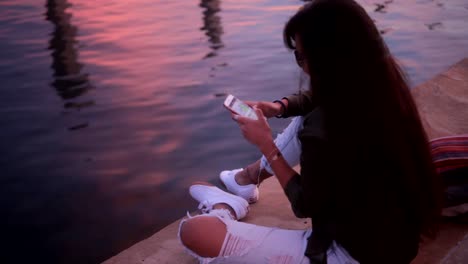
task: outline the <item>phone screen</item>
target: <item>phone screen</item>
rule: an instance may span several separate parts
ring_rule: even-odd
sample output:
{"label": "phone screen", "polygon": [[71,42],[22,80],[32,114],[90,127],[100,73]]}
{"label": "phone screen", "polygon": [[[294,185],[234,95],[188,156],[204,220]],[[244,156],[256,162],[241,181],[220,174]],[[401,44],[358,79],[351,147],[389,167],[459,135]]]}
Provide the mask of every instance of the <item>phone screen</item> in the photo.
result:
{"label": "phone screen", "polygon": [[232,99],[226,106],[234,111],[240,115],[251,118],[256,120],[258,118],[254,110],[249,106],[243,102],[238,99],[234,97],[232,97]]}

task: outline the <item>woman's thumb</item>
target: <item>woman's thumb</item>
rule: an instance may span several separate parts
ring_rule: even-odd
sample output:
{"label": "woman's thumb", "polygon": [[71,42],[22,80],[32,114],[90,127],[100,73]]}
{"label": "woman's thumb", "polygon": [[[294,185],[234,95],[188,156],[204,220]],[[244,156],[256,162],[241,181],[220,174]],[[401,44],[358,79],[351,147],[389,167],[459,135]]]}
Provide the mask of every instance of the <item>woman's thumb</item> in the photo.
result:
{"label": "woman's thumb", "polygon": [[264,115],[261,109],[259,108],[257,108],[256,104],[254,107],[253,105],[253,110],[254,108],[256,114],[260,119],[260,117],[264,117]]}

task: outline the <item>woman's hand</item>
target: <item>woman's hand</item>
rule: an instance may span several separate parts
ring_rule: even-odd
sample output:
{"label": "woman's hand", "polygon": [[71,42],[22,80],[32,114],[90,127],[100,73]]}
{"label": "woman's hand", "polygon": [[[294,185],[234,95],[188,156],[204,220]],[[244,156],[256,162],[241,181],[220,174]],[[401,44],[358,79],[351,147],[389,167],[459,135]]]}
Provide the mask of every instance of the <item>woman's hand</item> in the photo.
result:
{"label": "woman's hand", "polygon": [[269,102],[265,101],[246,101],[246,105],[247,104],[252,107],[256,106],[257,108],[261,110],[266,118],[270,118],[279,115],[283,114],[283,110],[281,105],[278,103]]}
{"label": "woman's hand", "polygon": [[258,117],[258,120],[256,120],[246,117],[241,116],[236,114],[232,114],[233,120],[237,122],[240,128],[245,139],[255,146],[257,146],[261,151],[263,147],[273,144],[273,140],[270,127],[261,109],[257,108],[254,104],[253,108],[255,112]]}

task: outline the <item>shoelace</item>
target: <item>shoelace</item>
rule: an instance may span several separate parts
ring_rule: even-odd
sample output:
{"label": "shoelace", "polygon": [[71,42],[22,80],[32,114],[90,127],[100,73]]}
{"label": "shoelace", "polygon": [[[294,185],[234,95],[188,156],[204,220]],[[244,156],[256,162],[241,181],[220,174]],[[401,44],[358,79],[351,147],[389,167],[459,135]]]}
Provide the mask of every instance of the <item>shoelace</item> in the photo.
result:
{"label": "shoelace", "polygon": [[210,201],[206,200],[205,200],[201,202],[200,203],[198,207],[198,209],[199,209],[204,213],[208,213],[213,209],[213,205]]}
{"label": "shoelace", "polygon": [[[216,211],[216,214],[221,217],[224,218],[228,217],[228,218],[233,220],[237,220],[234,215],[232,215],[230,211],[226,209],[220,209],[213,210],[213,208],[213,206],[214,204],[207,200],[200,202],[199,206],[197,207],[204,213],[210,213],[212,210],[214,211],[212,212]],[[191,217],[189,214],[187,215],[190,217]]]}
{"label": "shoelace", "polygon": [[[198,204],[198,210],[199,208],[202,212],[203,213],[209,213],[213,208],[213,204],[207,200],[200,202],[199,206]],[[193,217],[187,210],[187,216],[188,218],[192,218]]]}

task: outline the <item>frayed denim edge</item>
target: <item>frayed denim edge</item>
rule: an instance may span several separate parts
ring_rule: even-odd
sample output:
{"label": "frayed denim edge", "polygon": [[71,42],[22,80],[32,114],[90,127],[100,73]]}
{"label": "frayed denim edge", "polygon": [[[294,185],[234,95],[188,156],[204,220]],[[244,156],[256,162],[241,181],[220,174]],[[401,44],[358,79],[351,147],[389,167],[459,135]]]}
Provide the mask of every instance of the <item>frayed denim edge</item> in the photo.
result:
{"label": "frayed denim edge", "polygon": [[227,240],[229,236],[229,226],[225,221],[224,217],[228,216],[231,219],[229,220],[236,221],[231,218],[232,217],[230,213],[227,209],[215,209],[210,212],[211,213],[206,214],[202,214],[194,216],[191,216],[189,212],[187,212],[187,218],[184,219],[180,222],[178,230],[178,238],[180,243],[183,247],[186,252],[190,255],[198,260],[200,264],[208,264],[215,260],[216,259],[221,257],[223,256],[216,257],[214,258],[202,257],[197,254],[184,245],[181,239],[180,234],[182,225],[189,219],[199,217],[208,217],[206,216],[214,217],[218,218],[221,221],[226,225],[226,230],[227,232],[220,251],[221,252],[223,251],[227,242]]}

